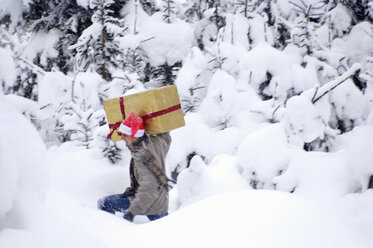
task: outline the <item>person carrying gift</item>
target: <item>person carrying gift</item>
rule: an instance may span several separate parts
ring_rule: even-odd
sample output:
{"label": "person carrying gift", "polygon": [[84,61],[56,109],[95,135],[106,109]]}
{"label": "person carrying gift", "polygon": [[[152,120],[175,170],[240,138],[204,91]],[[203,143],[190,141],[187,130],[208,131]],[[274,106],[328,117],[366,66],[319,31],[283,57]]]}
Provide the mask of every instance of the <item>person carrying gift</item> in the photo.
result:
{"label": "person carrying gift", "polygon": [[149,135],[145,132],[143,121],[140,117],[131,112],[129,116],[122,122],[117,133],[126,144],[131,153],[130,174],[131,186],[126,189],[124,193],[106,196],[98,200],[98,208],[111,213],[120,212],[124,213],[124,218],[132,222],[135,215],[146,215],[150,221],[158,219],[168,214],[169,194],[169,189],[168,182],[171,181],[166,175],[165,158],[170,146],[171,139],[169,132],[155,135]]}

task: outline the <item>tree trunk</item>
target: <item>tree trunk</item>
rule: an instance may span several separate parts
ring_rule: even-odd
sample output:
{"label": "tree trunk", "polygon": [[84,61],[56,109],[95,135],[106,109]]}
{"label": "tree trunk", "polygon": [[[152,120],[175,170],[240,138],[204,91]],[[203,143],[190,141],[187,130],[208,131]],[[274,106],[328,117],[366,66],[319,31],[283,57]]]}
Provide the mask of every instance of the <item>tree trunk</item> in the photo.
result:
{"label": "tree trunk", "polygon": [[101,70],[102,78],[103,78],[106,80],[107,80],[106,67],[106,55],[105,51],[106,41],[106,34],[105,17],[104,2],[102,2],[101,11],[101,23],[103,28],[102,29],[101,37],[102,45],[102,52],[101,50],[102,56],[101,54],[102,60]]}
{"label": "tree trunk", "polygon": [[168,13],[168,21],[167,21],[170,25],[171,21],[170,19],[171,15],[171,7],[170,0],[167,1],[167,5],[168,11],[167,9]]}

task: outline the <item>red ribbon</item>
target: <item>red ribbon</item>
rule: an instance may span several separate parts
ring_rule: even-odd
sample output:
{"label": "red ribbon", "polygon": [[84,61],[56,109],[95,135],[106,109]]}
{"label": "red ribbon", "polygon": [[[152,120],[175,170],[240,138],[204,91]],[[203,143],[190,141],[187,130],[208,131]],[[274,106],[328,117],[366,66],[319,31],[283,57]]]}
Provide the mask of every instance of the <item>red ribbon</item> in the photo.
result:
{"label": "red ribbon", "polygon": [[115,131],[116,130],[118,129],[121,123],[122,122],[116,122],[118,123],[110,124],[109,123],[109,128],[112,128],[112,131],[108,134],[107,139],[110,139],[113,134]]}
{"label": "red ribbon", "polygon": [[[107,139],[110,139],[115,131],[120,127],[120,125],[122,122],[121,121],[113,124],[109,124],[109,128],[112,128],[112,131],[108,134]],[[123,101],[123,97],[120,97],[119,100],[120,107],[123,119],[124,121],[125,117],[125,109]]]}
{"label": "red ribbon", "polygon": [[181,109],[181,105],[179,104],[156,112],[151,113],[141,116],[141,118],[145,121],[149,119],[157,117],[171,112],[175,111],[179,109]]}
{"label": "red ribbon", "polygon": [[123,97],[120,97],[119,99],[120,107],[123,119],[124,120],[126,116],[125,113],[125,109],[123,101]]}

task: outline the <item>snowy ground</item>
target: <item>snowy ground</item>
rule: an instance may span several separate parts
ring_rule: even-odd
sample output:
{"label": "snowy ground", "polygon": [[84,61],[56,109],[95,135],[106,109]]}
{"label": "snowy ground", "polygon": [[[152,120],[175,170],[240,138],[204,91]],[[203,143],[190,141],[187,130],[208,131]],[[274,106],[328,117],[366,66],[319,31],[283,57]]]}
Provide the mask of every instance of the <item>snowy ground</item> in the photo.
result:
{"label": "snowy ground", "polygon": [[[218,156],[201,175],[205,184],[201,188],[201,182],[193,181],[200,186],[192,202],[182,201],[181,195],[185,196],[188,174],[184,173],[181,185],[171,191],[171,212],[169,216],[151,223],[144,217],[137,216],[133,224],[122,219],[120,215],[115,216],[95,209],[97,199],[108,194],[121,192],[129,183],[127,161],[123,161],[123,166],[114,166],[99,157],[94,150],[79,150],[68,144],[46,150],[32,124],[23,116],[4,103],[0,108],[1,137],[0,156],[0,198],[0,248],[65,247],[166,247],[275,247],[279,248],[306,247],[360,247],[365,248],[372,247],[373,215],[371,211],[373,204],[373,190],[367,190],[363,193],[338,197],[325,203],[295,194],[265,190],[250,190],[230,165],[236,161],[232,156],[224,155]],[[197,170],[202,161],[196,157],[192,162],[190,170]],[[228,184],[218,187],[223,178]],[[2,123],[13,123],[6,126]]]}

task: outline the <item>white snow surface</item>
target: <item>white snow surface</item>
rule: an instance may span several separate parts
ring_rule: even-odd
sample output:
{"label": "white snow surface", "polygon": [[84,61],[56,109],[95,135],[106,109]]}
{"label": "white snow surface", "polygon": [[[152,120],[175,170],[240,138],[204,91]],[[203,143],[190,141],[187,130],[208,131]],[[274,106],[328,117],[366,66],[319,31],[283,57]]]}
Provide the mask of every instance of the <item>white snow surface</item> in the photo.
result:
{"label": "white snow surface", "polygon": [[[176,243],[178,247],[289,247],[335,247],[350,247],[357,244],[343,224],[333,214],[319,208],[309,201],[303,198],[285,193],[266,191],[236,191],[230,193],[212,197],[181,210],[161,220],[142,227],[137,227],[130,230],[126,239],[130,247],[137,245],[143,247],[171,247]],[[169,235],[164,235],[165,231]]]}
{"label": "white snow surface", "polygon": [[0,223],[0,228],[11,227],[17,226],[22,228],[37,225],[38,221],[36,216],[40,213],[38,209],[42,206],[44,193],[47,187],[48,177],[46,154],[46,150],[43,143],[38,133],[28,119],[17,112],[17,111],[10,103],[11,101],[4,96],[0,96],[1,103],[0,110],[0,133],[1,137],[0,146]]}

